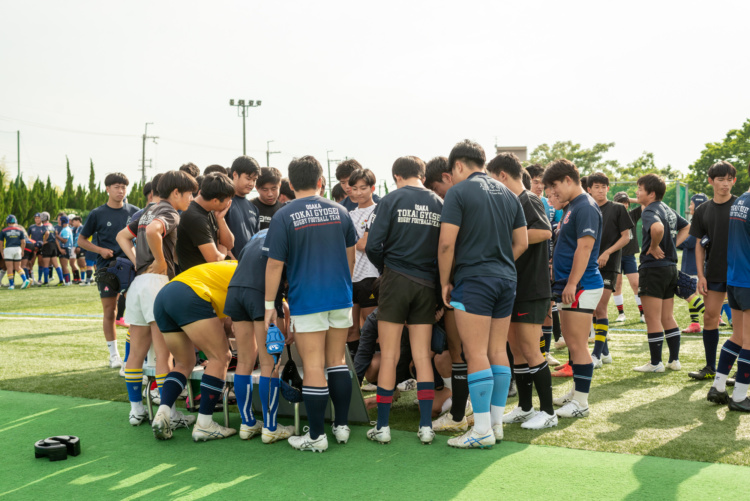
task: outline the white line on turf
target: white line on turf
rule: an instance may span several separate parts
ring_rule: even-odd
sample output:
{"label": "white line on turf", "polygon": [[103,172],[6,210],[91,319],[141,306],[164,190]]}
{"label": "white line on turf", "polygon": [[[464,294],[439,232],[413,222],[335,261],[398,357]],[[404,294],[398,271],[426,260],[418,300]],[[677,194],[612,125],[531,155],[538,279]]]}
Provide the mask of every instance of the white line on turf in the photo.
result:
{"label": "white line on turf", "polygon": [[[59,322],[95,322],[100,323],[103,320],[95,318],[90,319],[70,318],[58,317],[54,319]],[[32,316],[22,317],[6,317],[0,316],[0,320],[49,320],[49,317],[36,317]]]}

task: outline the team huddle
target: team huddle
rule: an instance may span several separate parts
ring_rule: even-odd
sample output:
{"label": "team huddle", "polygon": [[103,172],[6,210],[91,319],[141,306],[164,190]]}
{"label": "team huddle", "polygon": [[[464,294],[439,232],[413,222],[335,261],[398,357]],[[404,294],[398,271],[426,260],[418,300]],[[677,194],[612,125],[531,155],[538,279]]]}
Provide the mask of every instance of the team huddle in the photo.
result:
{"label": "team huddle", "polygon": [[[109,202],[92,211],[77,233],[55,231],[43,214],[28,235],[9,218],[3,236],[9,276],[18,269],[25,288],[31,266],[22,265],[17,248],[34,248],[39,240],[95,252],[97,268],[125,276],[131,267],[135,276],[126,289],[98,280],[111,365],[119,368],[114,327],[117,298],[125,293],[125,320],[130,326],[124,372],[131,408],[128,422],[136,427],[149,418],[142,397],[144,359],[153,345],[160,404],[151,424],[156,439],[171,439],[175,430],[192,427],[193,441],[227,438],[238,431],[218,424],[212,416],[224,390],[235,347],[234,392],[241,417],[240,438],[246,440],[260,434],[263,444],[286,440],[296,449],[323,452],[329,447],[324,418],[329,399],[335,409],[331,432],[339,445],[349,441],[348,419],[353,379],[346,361],[349,351],[358,381],[376,392],[377,422],[365,437],[380,443],[390,443],[389,412],[401,389],[416,389],[420,415],[417,437],[422,444],[432,443],[436,431],[458,432],[447,444],[457,448],[488,448],[502,440],[504,424],[537,430],[557,426],[558,420],[587,417],[594,370],[613,362],[608,343],[608,304],[613,294],[622,321],[622,275],[631,284],[647,329],[651,361],[634,369],[643,373],[679,369],[680,330],[673,316],[675,294],[689,302],[693,333],[703,312],[706,367],[689,375],[697,379],[715,378],[707,400],[750,413],[750,258],[742,247],[750,245],[750,192],[738,198],[730,193],[737,172],[729,162],[718,162],[708,171],[715,198],[694,196],[692,225],[662,202],[666,183],[654,173],[640,177],[635,199],[622,192],[608,200],[609,178],[600,172],[582,179],[575,165],[566,159],[524,168],[515,155],[503,152],[488,162],[481,145],[465,139],[448,154],[425,162],[410,155],[395,160],[391,173],[397,189],[381,198],[375,195],[376,175],[353,159],[341,163],[336,170],[341,203],[325,198],[322,165],[311,155],[292,160],[285,180],[278,168],[260,168],[252,157],[238,157],[228,170],[214,164],[201,173],[193,163],[156,176],[144,189],[150,203],[141,211],[125,202],[128,180],[123,174],[109,174],[105,181]],[[280,380],[277,351],[281,343],[295,344],[304,366],[301,394],[310,426],[303,436],[294,436],[294,428],[277,423],[279,397],[286,382]],[[177,412],[175,404],[199,362],[203,366],[198,417]],[[716,358],[719,324],[725,297],[731,310],[733,333]],[[570,392],[553,398],[551,368],[558,364],[556,375],[573,376]],[[569,360],[562,365],[550,355],[553,334],[559,346],[568,346]],[[262,420],[252,414],[253,392],[260,396]],[[506,400],[518,388],[519,405],[506,413]],[[639,218],[642,222],[640,250],[634,228]],[[677,248],[683,248],[682,270],[677,270]],[[669,354],[666,365],[661,358],[665,339]],[[260,368],[258,389],[252,382],[255,368]],[[739,369],[734,380],[728,376],[736,360]],[[685,259],[685,248],[695,253],[692,263]],[[535,387],[541,408],[531,405]],[[260,196],[250,201],[246,196],[255,188]],[[47,230],[40,236],[32,231],[38,225]],[[589,349],[590,332],[594,331],[593,353]],[[730,398],[725,385],[735,384]]]}

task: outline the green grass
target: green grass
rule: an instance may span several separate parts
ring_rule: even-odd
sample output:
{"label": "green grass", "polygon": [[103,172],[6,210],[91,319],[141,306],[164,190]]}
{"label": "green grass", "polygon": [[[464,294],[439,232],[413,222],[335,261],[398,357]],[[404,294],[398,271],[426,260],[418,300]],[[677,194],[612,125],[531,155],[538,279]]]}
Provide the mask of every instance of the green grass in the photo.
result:
{"label": "green grass", "polygon": [[[612,325],[610,344],[615,363],[595,372],[590,401],[592,414],[586,419],[562,420],[557,428],[539,431],[526,431],[517,426],[505,426],[506,440],[522,444],[546,445],[598,451],[625,453],[750,466],[750,416],[728,411],[704,401],[710,383],[690,381],[686,372],[704,366],[702,343],[699,336],[683,338],[681,357],[683,372],[658,374],[634,373],[631,368],[648,360],[648,350],[644,325],[639,322],[632,294],[626,285],[626,311],[630,320],[623,325]],[[70,319],[47,318],[38,320],[14,319],[0,314],[0,389],[126,402],[127,396],[123,380],[105,366],[108,356],[99,320],[82,318]],[[0,289],[0,312],[96,315],[101,313],[95,286],[7,291]],[[408,392],[393,406],[392,428],[413,432],[418,428],[418,409],[412,402],[416,392]],[[686,303],[678,300],[675,314],[681,327],[688,324]],[[572,381],[553,378],[556,396],[567,390]],[[616,318],[616,311],[612,305],[609,318]],[[124,339],[125,330],[118,329],[120,340]],[[509,399],[508,408],[516,404],[516,399]],[[630,329],[638,332],[618,332],[618,329]],[[555,353],[562,361],[565,351]],[[729,331],[723,330],[722,343]]]}

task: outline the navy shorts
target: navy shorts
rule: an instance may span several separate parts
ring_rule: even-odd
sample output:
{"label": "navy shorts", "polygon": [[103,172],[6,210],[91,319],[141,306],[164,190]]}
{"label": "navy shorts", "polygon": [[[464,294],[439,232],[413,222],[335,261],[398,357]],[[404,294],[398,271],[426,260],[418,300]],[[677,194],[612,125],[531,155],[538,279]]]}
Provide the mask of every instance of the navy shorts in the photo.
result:
{"label": "navy shorts", "polygon": [[709,291],[719,292],[722,293],[727,292],[727,283],[725,282],[707,282],[707,287]]}
{"label": "navy shorts", "polygon": [[469,277],[457,282],[451,294],[451,306],[462,311],[473,314],[495,318],[503,318],[508,317],[512,314],[516,293],[516,281],[495,277]]}
{"label": "navy shorts", "polygon": [[727,286],[727,297],[729,305],[731,309],[743,311],[750,310],[750,288],[731,286]]}
{"label": "navy shorts", "polygon": [[621,259],[621,266],[622,274],[628,275],[631,274],[638,273],[638,267],[635,255],[631,255],[627,256],[622,254]]}
{"label": "navy shorts", "polygon": [[197,321],[218,317],[211,303],[201,298],[187,285],[181,282],[169,282],[159,291],[154,304],[154,317],[161,332],[181,332],[183,326]]}
{"label": "navy shorts", "polygon": [[263,321],[265,316],[265,308],[264,293],[260,291],[247,287],[237,287],[233,286],[228,288],[227,296],[223,313],[231,318],[233,322],[248,321]]}

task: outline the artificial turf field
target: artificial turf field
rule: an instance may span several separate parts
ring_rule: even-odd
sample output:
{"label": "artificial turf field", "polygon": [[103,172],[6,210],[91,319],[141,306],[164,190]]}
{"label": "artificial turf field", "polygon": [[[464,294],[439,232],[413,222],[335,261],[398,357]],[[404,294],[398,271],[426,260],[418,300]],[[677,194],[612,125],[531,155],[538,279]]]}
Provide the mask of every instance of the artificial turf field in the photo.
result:
{"label": "artificial turf field", "polygon": [[[683,371],[649,375],[631,371],[648,359],[644,324],[638,322],[632,295],[626,285],[626,311],[630,321],[611,327],[611,349],[615,362],[595,372],[590,401],[591,416],[577,420],[562,420],[557,428],[533,432],[506,425],[504,442],[489,451],[457,451],[445,446],[448,436],[439,436],[432,446],[420,446],[415,435],[418,419],[413,392],[404,393],[392,412],[393,442],[385,447],[365,440],[365,427],[353,428],[351,443],[341,446],[332,442],[326,454],[299,453],[284,443],[265,446],[257,438],[247,443],[234,437],[220,442],[193,444],[186,429],[178,431],[170,442],[155,442],[148,427],[131,428],[127,422],[127,396],[123,380],[106,367],[107,353],[97,316],[101,312],[95,287],[78,287],[0,291],[0,391],[0,406],[0,498],[33,500],[45,495],[58,499],[209,498],[237,494],[255,498],[409,498],[413,499],[494,498],[507,494],[533,499],[572,494],[574,498],[602,496],[608,499],[746,499],[750,468],[750,418],[704,401],[710,383],[690,381],[685,372],[702,367],[703,351],[700,336],[683,336],[681,353]],[[81,436],[83,454],[55,463],[33,457],[33,442],[59,433]],[[685,302],[678,301],[676,316],[681,326],[688,324]],[[556,396],[568,389],[572,381],[553,377]],[[234,414],[231,425],[239,427],[239,417]],[[565,351],[552,352],[563,360]],[[722,330],[722,343],[729,331]],[[126,331],[118,329],[121,341]],[[611,306],[610,319],[617,317]],[[508,409],[517,402],[510,398]]]}

